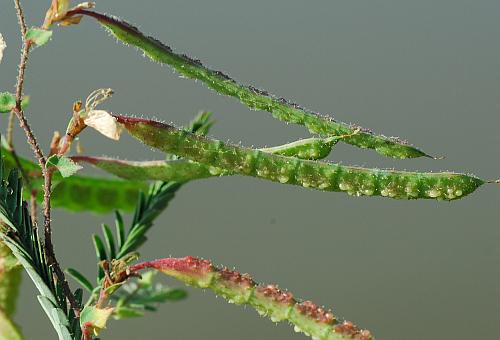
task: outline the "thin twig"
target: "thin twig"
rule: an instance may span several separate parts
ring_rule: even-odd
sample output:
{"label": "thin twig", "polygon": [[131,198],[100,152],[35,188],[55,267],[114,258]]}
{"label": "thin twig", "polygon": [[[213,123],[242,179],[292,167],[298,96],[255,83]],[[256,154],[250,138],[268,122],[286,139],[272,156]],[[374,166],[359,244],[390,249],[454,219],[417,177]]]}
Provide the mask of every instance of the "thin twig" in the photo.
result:
{"label": "thin twig", "polygon": [[23,41],[25,37],[27,29],[27,26],[25,22],[25,18],[24,13],[19,0],[14,0],[15,8],[16,8],[17,16],[18,19],[21,32]]}
{"label": "thin twig", "polygon": [[[51,172],[46,165],[46,159],[34,134],[26,119],[23,111],[21,105],[25,74],[31,43],[23,39],[23,47],[20,60],[16,87],[16,105],[12,112],[18,117],[20,126],[25,132],[27,139],[37,158],[41,168],[44,181],[44,207],[43,211],[44,215],[44,229],[45,249],[48,263],[53,269],[56,276],[62,287],[64,293],[71,307],[78,318],[80,310],[63,272],[56,258],[52,242],[51,215],[50,194],[51,196]],[[19,0],[14,0],[21,29],[21,32],[25,32],[26,26],[22,9]]]}
{"label": "thin twig", "polygon": [[[14,111],[10,112],[7,130],[6,135],[7,144],[16,164],[16,167],[20,170],[25,183],[31,191],[32,189],[30,180],[22,166],[19,158],[14,148],[13,141],[13,133],[14,125],[15,115]],[[14,2],[19,23],[21,35],[25,46],[26,42],[25,37],[27,28],[24,15],[23,10],[20,4],[19,0],[15,0]],[[15,87],[20,89],[20,91],[16,91],[16,104],[20,103],[19,104],[19,108],[22,100],[22,91],[24,79],[24,74],[27,62],[27,50],[26,55],[26,60],[23,64],[19,66],[18,82],[18,86]],[[23,55],[25,50],[23,47]],[[21,83],[19,80],[21,78]]]}

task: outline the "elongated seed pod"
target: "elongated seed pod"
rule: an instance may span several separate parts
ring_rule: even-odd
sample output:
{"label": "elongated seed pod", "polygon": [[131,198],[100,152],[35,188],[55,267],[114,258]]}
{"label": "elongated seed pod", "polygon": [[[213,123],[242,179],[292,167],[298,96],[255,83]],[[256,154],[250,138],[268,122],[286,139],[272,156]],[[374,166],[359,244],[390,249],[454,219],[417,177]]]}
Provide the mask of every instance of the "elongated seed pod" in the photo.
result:
{"label": "elongated seed pod", "polygon": [[22,277],[22,267],[20,266],[10,250],[1,240],[0,243],[0,334],[2,339],[11,340],[21,340],[22,337],[17,327],[14,323],[11,318],[14,315],[16,302],[18,295]]}
{"label": "elongated seed pod", "polygon": [[6,316],[4,312],[0,310],[0,336],[1,334],[3,340],[22,340],[24,339],[20,331],[13,321],[12,320],[12,319],[7,316]]}
{"label": "elongated seed pod", "polygon": [[[75,175],[64,179],[57,171],[53,175],[53,191],[51,197],[51,202],[54,207],[59,207],[74,211],[91,211],[95,213],[106,213],[112,211],[118,207],[126,211],[134,210],[139,192],[147,190],[148,186],[146,182],[138,182],[138,178],[133,181],[126,181],[104,178]],[[43,202],[43,182],[39,166],[35,163],[21,157],[19,157],[21,165],[30,177],[33,188],[38,189],[37,201]],[[6,149],[2,147],[1,152],[7,171],[16,167],[12,154]],[[24,187],[26,197],[30,196],[29,188]]]}
{"label": "elongated seed pod", "polygon": [[73,14],[81,14],[93,17],[119,40],[126,44],[137,47],[153,60],[170,66],[185,77],[199,80],[212,89],[221,94],[237,98],[251,109],[268,111],[276,118],[283,121],[303,125],[311,132],[326,137],[353,134],[342,141],[361,148],[370,148],[385,156],[396,158],[415,158],[429,155],[397,138],[390,138],[380,135],[376,135],[365,129],[356,134],[352,133],[360,128],[336,121],[332,118],[315,113],[285,99],[274,96],[265,91],[249,86],[241,85],[222,72],[209,69],[199,61],[186,55],[176,53],[169,47],[157,40],[142,33],[135,27],[121,19],[86,10],[77,10]]}
{"label": "elongated seed pod", "polygon": [[0,310],[8,317],[13,315],[15,311],[15,305],[20,286],[22,269],[18,262],[8,247],[0,240]]}
{"label": "elongated seed pod", "polygon": [[57,181],[53,193],[52,201],[54,206],[64,208],[71,211],[89,211],[100,214],[109,212],[118,209],[125,211],[133,211],[140,191],[147,191],[148,186],[146,182],[116,180],[104,178],[98,178],[83,176],[73,176],[68,178]]}
{"label": "elongated seed pod", "polygon": [[[77,156],[72,156],[71,159],[76,162],[81,162],[89,163],[103,170],[125,179],[142,181],[149,180],[154,180],[183,182],[215,176],[230,175],[233,173],[207,165],[187,160],[179,159],[163,161],[147,161],[137,162],[101,157]],[[279,146],[259,149],[260,151],[277,154],[290,157],[296,157],[302,159],[321,159],[328,156],[333,145],[337,143],[338,138],[334,137],[329,139],[311,138],[297,141]]]}
{"label": "elongated seed pod", "polygon": [[[140,181],[153,180],[184,182],[216,176],[232,175],[233,173],[204,164],[182,159],[176,159],[164,161],[147,161],[137,162],[101,157],[77,156],[72,156],[71,159],[76,162],[81,162],[89,163],[105,171],[124,179]],[[304,159],[313,159],[317,160],[327,157],[331,151],[332,147],[339,141],[340,137],[331,137],[326,139],[318,138],[312,138],[304,139],[278,146],[258,149],[263,152]]]}
{"label": "elongated seed pod", "polygon": [[360,329],[350,322],[338,320],[331,311],[325,309],[309,301],[298,302],[290,292],[280,289],[275,285],[259,285],[255,283],[249,274],[242,274],[226,269],[217,269],[210,261],[191,257],[183,258],[167,258],[133,265],[129,269],[133,273],[143,269],[153,268],[195,287],[207,288],[231,302],[240,305],[249,305],[256,309],[259,314],[268,316],[274,322],[287,321],[294,325],[295,331],[304,333],[314,339],[321,340],[372,340],[370,331]]}
{"label": "elongated seed pod", "polygon": [[303,186],[326,191],[343,191],[356,196],[366,195],[370,196],[374,195],[402,199],[428,198],[450,200],[461,198],[471,193],[485,182],[477,177],[468,175],[448,172],[436,173],[425,173],[362,168],[315,161],[311,161],[271,154],[230,144],[189,133],[166,124],[150,120],[126,117],[115,115],[116,120],[133,136],[150,146],[188,159],[233,173],[261,178],[277,182]]}
{"label": "elongated seed pod", "polygon": [[142,181],[155,180],[180,182],[182,183],[197,179],[208,178],[214,176],[218,176],[230,173],[218,168],[214,168],[207,165],[187,160],[150,161],[138,162],[121,160],[102,157],[76,156],[72,156],[72,160],[79,163],[89,163],[107,172],[124,179],[132,179]]}

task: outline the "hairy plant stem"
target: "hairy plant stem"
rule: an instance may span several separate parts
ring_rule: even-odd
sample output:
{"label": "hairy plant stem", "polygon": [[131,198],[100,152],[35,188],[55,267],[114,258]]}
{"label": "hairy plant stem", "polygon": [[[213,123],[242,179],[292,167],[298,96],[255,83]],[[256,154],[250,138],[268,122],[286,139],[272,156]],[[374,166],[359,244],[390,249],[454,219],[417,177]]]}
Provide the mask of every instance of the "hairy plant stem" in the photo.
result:
{"label": "hairy plant stem", "polygon": [[56,258],[52,241],[51,214],[50,198],[51,192],[51,171],[47,168],[46,159],[40,146],[25,116],[21,106],[25,75],[31,44],[30,42],[25,40],[26,28],[25,20],[22,8],[19,0],[14,0],[18,19],[23,39],[23,47],[19,64],[16,88],[16,103],[15,107],[12,111],[18,118],[20,126],[25,132],[28,142],[37,158],[42,171],[42,175],[44,179],[44,199],[43,203],[44,225],[44,235],[45,249],[48,263],[54,271],[56,277],[62,287],[64,294],[75,314],[78,318],[80,310],[63,272]]}
{"label": "hairy plant stem", "polygon": [[19,0],[14,0],[15,7],[20,28],[23,39],[23,41],[27,30],[27,26],[25,22],[25,18],[24,13]]}
{"label": "hairy plant stem", "polygon": [[[7,144],[16,164],[16,166],[20,171],[24,181],[31,193],[31,213],[30,213],[33,225],[36,225],[36,189],[33,189],[30,179],[22,165],[20,160],[14,147],[13,136],[15,113],[11,110],[9,117],[8,125],[6,134]],[[17,16],[19,23],[20,31],[23,43],[23,46],[26,46],[26,41],[25,37],[27,30],[23,10],[20,4],[19,0],[14,0]],[[26,62],[19,67],[18,84],[16,87],[16,104],[19,108],[22,100],[22,89],[24,81],[24,77],[27,61],[27,54],[26,57]],[[19,79],[22,79],[20,85],[19,84]],[[17,91],[19,87],[21,91]],[[29,50],[25,53],[28,54]],[[24,53],[24,47],[23,49],[23,55]]]}

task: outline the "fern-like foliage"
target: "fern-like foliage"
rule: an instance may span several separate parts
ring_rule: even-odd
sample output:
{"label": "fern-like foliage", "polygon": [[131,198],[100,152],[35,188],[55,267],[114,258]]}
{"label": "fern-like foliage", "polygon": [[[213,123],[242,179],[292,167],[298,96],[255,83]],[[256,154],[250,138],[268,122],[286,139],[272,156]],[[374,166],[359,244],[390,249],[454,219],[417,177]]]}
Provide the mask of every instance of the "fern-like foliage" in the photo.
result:
{"label": "fern-like foliage", "polygon": [[[127,263],[138,257],[137,251],[148,240],[146,235],[153,225],[154,221],[167,207],[183,184],[175,181],[159,181],[151,184],[147,192],[140,192],[138,197],[134,214],[129,228],[125,227],[124,217],[121,212],[115,210],[115,232],[107,224],[102,224],[102,237],[96,233],[92,235],[98,266],[96,286],[77,269],[69,268],[66,272],[91,294],[87,306],[97,300],[107,273],[103,264],[121,261]],[[110,293],[110,299],[116,304],[112,315],[117,319],[140,316],[146,311],[155,310],[156,304],[168,301],[176,301],[186,297],[186,292],[181,289],[174,289],[158,283],[153,283],[153,274],[147,273],[139,281],[118,285],[123,289]],[[191,133],[199,135],[206,135],[214,122],[211,118],[212,112],[200,112],[189,124],[185,130]],[[180,160],[177,155],[167,155],[166,158],[171,161]]]}
{"label": "fern-like foliage", "polygon": [[[69,309],[60,283],[55,280],[52,268],[48,265],[45,250],[39,238],[36,226],[32,224],[27,205],[22,196],[22,182],[17,169],[11,170],[8,176],[4,176],[4,167],[0,152],[0,238],[10,249],[13,254],[22,265],[39,291],[38,299],[44,310],[54,326],[60,340],[80,339],[81,333],[77,318],[73,311]],[[74,291],[77,302],[81,305],[82,290]]]}

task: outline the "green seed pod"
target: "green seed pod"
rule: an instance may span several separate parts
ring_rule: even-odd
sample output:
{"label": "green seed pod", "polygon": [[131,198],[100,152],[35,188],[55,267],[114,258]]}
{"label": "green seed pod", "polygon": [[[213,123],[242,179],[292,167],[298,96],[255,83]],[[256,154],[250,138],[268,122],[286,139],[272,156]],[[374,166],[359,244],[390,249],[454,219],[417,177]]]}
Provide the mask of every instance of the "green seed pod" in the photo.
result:
{"label": "green seed pod", "polygon": [[[101,169],[124,179],[139,181],[154,180],[182,182],[187,182],[192,180],[206,178],[215,176],[232,175],[232,173],[219,168],[187,160],[179,159],[170,159],[166,161],[145,161],[141,162],[127,161],[102,157],[74,156],[69,158],[76,162],[83,163],[81,162],[89,163]],[[320,159],[328,156],[333,146],[338,140],[337,136],[327,139],[311,138],[298,141],[279,146],[258,149],[263,152],[304,159]]]}
{"label": "green seed pod", "polygon": [[[117,206],[126,211],[130,211],[134,209],[136,200],[140,191],[145,191],[148,187],[147,183],[139,182],[137,178],[133,181],[126,181],[104,178],[75,175],[67,178],[62,178],[58,171],[53,174],[53,190],[51,198],[51,202],[54,207],[59,207],[74,211],[91,211],[95,213],[106,213],[114,210]],[[38,203],[43,201],[43,182],[40,169],[38,165],[26,159],[19,157],[20,162],[23,168],[30,177],[32,186],[39,189],[37,199]],[[15,167],[15,162],[11,153],[5,148],[1,146],[1,152],[6,169],[9,170]],[[27,187],[24,187],[24,193],[28,198],[31,194]]]}
{"label": "green seed pod", "polygon": [[75,156],[70,158],[76,162],[80,163],[84,162],[89,163],[105,171],[124,179],[140,181],[157,180],[168,182],[171,181],[182,183],[197,179],[207,178],[225,174],[230,174],[221,169],[217,169],[204,164],[182,159],[178,160],[137,162],[120,160],[101,157]]}
{"label": "green seed pod", "polygon": [[342,191],[355,196],[381,196],[400,199],[413,199],[422,198],[444,200],[451,200],[461,198],[471,193],[486,182],[476,177],[463,174],[446,172],[438,173],[427,173],[372,169],[305,160],[262,152],[262,151],[245,148],[198,136],[190,133],[156,121],[119,116],[115,116],[117,122],[123,126],[130,134],[148,145],[166,152],[186,158],[196,162],[209,165],[221,171],[256,177],[282,183],[297,185],[328,191]]}
{"label": "green seed pod", "polygon": [[[0,240],[0,313],[3,313],[5,317],[10,317],[14,315],[16,304],[16,300],[19,293],[19,290],[22,277],[22,269],[18,262],[8,247]],[[2,333],[0,327],[0,335]]]}
{"label": "green seed pod", "polygon": [[93,17],[114,36],[125,44],[134,46],[141,50],[152,60],[162,64],[166,64],[170,66],[184,77],[199,80],[212,89],[221,94],[237,98],[251,109],[268,111],[276,118],[283,121],[304,125],[310,132],[318,134],[323,137],[350,135],[342,140],[347,143],[362,148],[370,148],[385,156],[396,158],[415,158],[429,155],[397,138],[390,138],[380,135],[376,135],[365,129],[361,129],[359,133],[353,134],[359,128],[341,122],[337,122],[333,118],[315,113],[285,99],[277,97],[262,90],[240,84],[222,72],[209,69],[198,60],[191,58],[187,55],[175,53],[170,47],[151,37],[146,36],[135,27],[120,19],[87,10],[81,10],[77,13]]}

